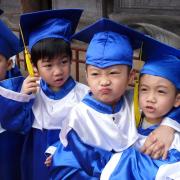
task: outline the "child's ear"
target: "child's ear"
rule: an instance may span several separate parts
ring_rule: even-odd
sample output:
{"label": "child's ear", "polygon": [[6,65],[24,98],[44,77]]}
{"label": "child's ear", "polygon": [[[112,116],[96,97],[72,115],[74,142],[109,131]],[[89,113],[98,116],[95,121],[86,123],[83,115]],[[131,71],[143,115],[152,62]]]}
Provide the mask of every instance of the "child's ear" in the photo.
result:
{"label": "child's ear", "polygon": [[180,94],[179,92],[176,96],[175,103],[174,102],[174,107],[180,107]]}
{"label": "child's ear", "polygon": [[136,73],[135,69],[132,69],[129,74],[129,80],[128,84],[133,85],[134,85],[134,82],[136,77]]}
{"label": "child's ear", "polygon": [[13,63],[13,62],[10,58],[7,62],[7,69],[8,71],[12,69]]}
{"label": "child's ear", "polygon": [[37,76],[39,76],[38,68],[33,64],[32,63],[33,67],[34,75]]}

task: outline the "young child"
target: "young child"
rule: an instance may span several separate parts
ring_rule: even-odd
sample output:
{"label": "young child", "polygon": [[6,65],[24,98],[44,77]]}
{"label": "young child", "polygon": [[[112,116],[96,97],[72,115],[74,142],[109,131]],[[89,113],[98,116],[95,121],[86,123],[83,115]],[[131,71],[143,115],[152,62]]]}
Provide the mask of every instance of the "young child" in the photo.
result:
{"label": "young child", "polygon": [[132,98],[133,95],[131,91],[125,92],[131,75],[130,71],[132,66],[133,52],[130,41],[134,44],[134,48],[140,47],[141,43],[146,37],[139,33],[128,28],[115,23],[109,20],[103,19],[75,35],[76,38],[86,42],[90,42],[86,56],[86,74],[88,83],[90,87],[90,92],[84,97],[82,101],[73,108],[68,118],[68,123],[65,128],[61,131],[60,140],[67,146],[63,151],[62,147],[58,148],[53,157],[53,162],[51,174],[53,179],[60,179],[64,178],[64,173],[66,178],[75,178],[77,175],[84,179],[87,175],[98,179],[105,162],[103,163],[99,163],[94,169],[94,164],[99,158],[99,156],[104,156],[108,152],[117,152],[122,151],[134,144],[138,137],[136,131]]}
{"label": "young child", "polygon": [[[61,128],[71,108],[75,106],[76,103],[80,101],[88,90],[88,87],[82,84],[75,82],[70,75],[70,69],[72,54],[70,46],[70,39],[76,28],[82,12],[80,9],[67,9],[63,10],[42,11],[29,14],[25,14],[20,17],[20,23],[25,41],[29,47],[33,64],[35,69],[35,76],[28,76],[22,84],[21,93],[11,92],[7,93],[16,94],[19,98],[12,102],[12,106],[15,106],[20,111],[11,111],[11,117],[5,113],[6,120],[4,120],[4,127],[15,130],[22,133],[27,134],[23,148],[22,159],[22,171],[23,175],[22,179],[31,179],[29,180],[37,179],[41,179],[45,180],[48,179],[48,169],[45,167],[44,162],[46,157],[44,153],[47,147],[58,140]],[[39,77],[36,76],[37,72],[40,77],[40,87],[38,92],[37,90]],[[6,101],[10,102],[11,98],[6,97]],[[18,120],[12,119],[12,115],[19,119]]]}
{"label": "young child", "polygon": [[[20,179],[20,158],[23,142],[23,135],[18,134],[11,131],[5,131],[7,130],[1,127],[1,123],[3,116],[0,115],[0,144],[1,142],[0,151],[0,179],[7,180],[11,179],[18,180]],[[9,28],[0,20],[0,82],[1,84],[3,80],[14,77],[20,74],[20,70],[12,68],[12,60],[10,60],[10,57],[17,54],[22,50],[19,46],[19,40]],[[5,108],[1,108],[1,114],[3,113],[4,109]],[[9,109],[8,112],[10,111]]]}
{"label": "young child", "polygon": [[21,74],[19,70],[16,65],[13,68],[13,61],[9,58],[11,58],[11,56],[15,55],[21,51],[23,50],[19,47],[19,41],[18,39],[6,25],[0,20],[0,28],[1,26],[0,33],[0,45],[1,43],[0,52],[0,81],[17,76],[20,76]]}
{"label": "young child", "polygon": [[124,151],[118,154],[113,155],[111,159],[106,166],[102,173],[101,178],[102,180],[109,179],[145,179],[148,177],[149,180],[158,179],[158,180],[169,179],[173,179],[180,178],[179,170],[180,166],[180,133],[175,133],[173,142],[168,152],[168,156],[166,160],[161,159],[157,160],[152,159],[148,156],[139,152],[138,150],[142,145],[146,137],[155,129],[159,126],[163,119],[169,112],[173,110],[168,116],[172,118],[176,117],[180,119],[180,69],[177,67],[180,67],[180,59],[173,55],[162,55],[166,50],[165,48],[164,51],[158,51],[157,58],[153,57],[147,60],[141,71],[139,90],[139,104],[143,114],[141,122],[138,128],[139,136],[138,141],[134,144],[135,148],[131,147]]}

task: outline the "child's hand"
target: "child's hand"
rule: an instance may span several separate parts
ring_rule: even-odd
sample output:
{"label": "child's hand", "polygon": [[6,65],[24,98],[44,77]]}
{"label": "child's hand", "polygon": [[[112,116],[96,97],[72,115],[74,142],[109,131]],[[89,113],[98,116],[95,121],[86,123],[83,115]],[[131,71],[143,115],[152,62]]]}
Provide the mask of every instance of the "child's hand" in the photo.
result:
{"label": "child's hand", "polygon": [[157,159],[161,157],[163,158],[161,159],[166,159],[168,151],[174,138],[174,134],[175,130],[172,128],[167,126],[161,125],[150,134],[147,138],[142,148],[141,147],[141,152],[145,153],[146,154],[151,156],[152,158]]}
{"label": "child's hand", "polygon": [[51,155],[47,157],[44,163],[47,167],[51,166],[52,160],[52,155]]}
{"label": "child's hand", "polygon": [[28,76],[24,81],[22,86],[21,89],[21,93],[26,94],[36,93],[38,88],[39,88],[39,84],[36,82],[40,79],[39,78],[38,76],[33,76],[35,77]]}

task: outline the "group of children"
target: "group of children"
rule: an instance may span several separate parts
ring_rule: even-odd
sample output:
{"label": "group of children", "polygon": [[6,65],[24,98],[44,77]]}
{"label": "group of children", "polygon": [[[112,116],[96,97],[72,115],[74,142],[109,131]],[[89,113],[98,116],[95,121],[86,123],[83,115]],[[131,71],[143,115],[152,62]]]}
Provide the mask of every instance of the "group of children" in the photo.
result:
{"label": "group of children", "polygon": [[[179,134],[180,102],[180,55],[180,50],[168,46],[127,27],[107,19],[102,19],[79,32],[74,34],[82,13],[82,9],[64,9],[35,12],[21,15],[20,24],[25,42],[29,49],[34,70],[34,76],[10,78],[3,76],[0,83],[0,109],[3,109],[0,119],[1,124],[0,128],[1,148],[0,163],[4,170],[0,172],[0,179],[15,179],[35,180],[44,179],[122,179],[151,179],[178,176],[178,170],[180,166],[180,138]],[[72,54],[71,47],[71,39],[76,39],[89,44],[86,54],[86,75],[88,86],[75,81],[70,75]],[[128,84],[133,78],[132,70],[133,64],[133,49],[141,49],[143,59],[146,63],[140,71],[139,86],[139,104],[141,111],[141,118],[137,128],[136,123],[133,96],[133,90],[127,90]],[[4,42],[0,54],[6,59],[22,50],[22,42],[17,45],[12,41],[13,37],[8,36],[14,47],[18,47],[19,51],[15,51],[8,56],[4,54],[8,48],[4,44],[9,41]],[[22,143],[19,139],[20,147],[14,144],[1,151],[8,143],[16,141],[15,134],[23,137]],[[8,139],[4,137],[3,133],[14,134]],[[5,39],[7,31],[2,31],[0,35]],[[15,172],[12,167],[18,168]],[[18,167],[14,164],[18,162]]]}

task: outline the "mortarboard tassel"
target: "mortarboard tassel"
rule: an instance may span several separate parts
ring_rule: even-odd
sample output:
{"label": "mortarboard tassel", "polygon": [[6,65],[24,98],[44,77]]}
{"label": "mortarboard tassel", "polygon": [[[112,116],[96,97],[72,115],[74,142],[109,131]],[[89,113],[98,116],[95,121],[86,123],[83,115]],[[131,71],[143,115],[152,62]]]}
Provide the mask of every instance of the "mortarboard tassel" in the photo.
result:
{"label": "mortarboard tassel", "polygon": [[[140,122],[141,115],[139,106],[139,102],[138,97],[139,99],[139,92],[138,94],[139,88],[138,90],[139,84],[139,75],[138,73],[137,78],[135,81],[134,90],[134,99],[133,97],[134,103],[134,111],[135,115],[136,127],[138,127]],[[142,52],[143,42],[140,49],[139,57],[140,63],[139,61],[140,65],[139,65],[141,69],[142,65]]]}
{"label": "mortarboard tassel", "polygon": [[27,68],[29,75],[33,77],[34,75],[33,67],[31,61],[31,56],[25,44],[24,38],[21,27],[19,24],[20,30],[20,31],[23,43],[24,47],[25,56],[25,60],[26,62]]}

